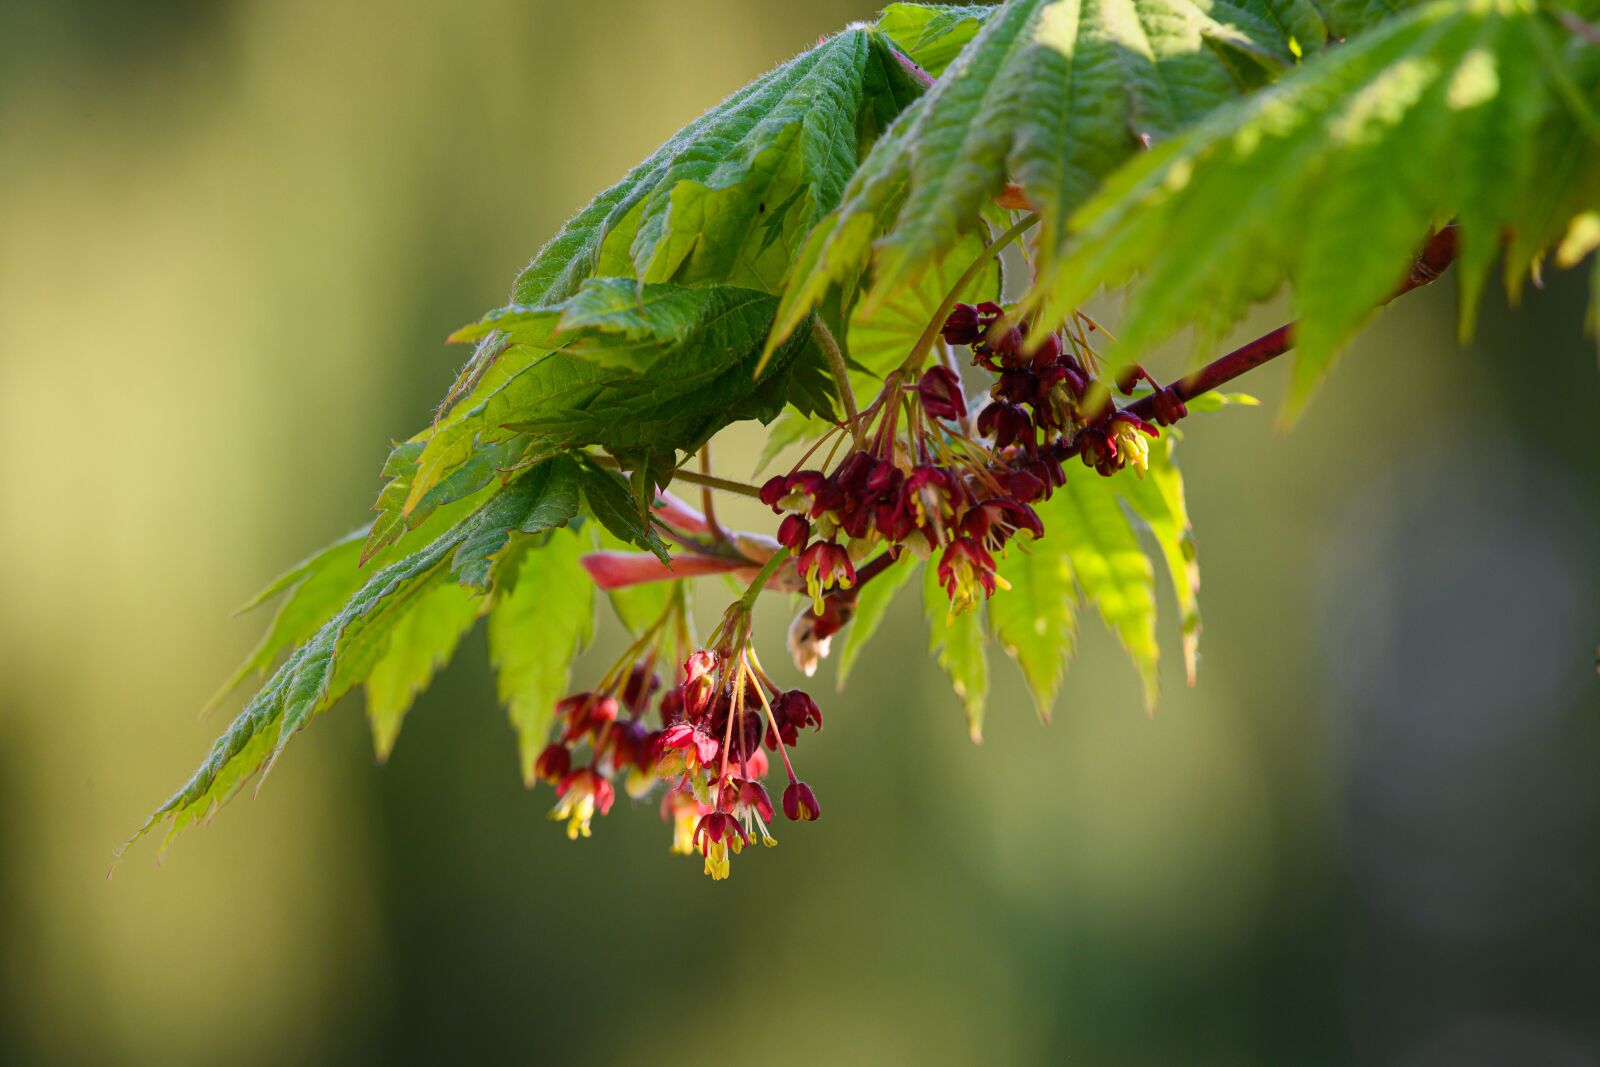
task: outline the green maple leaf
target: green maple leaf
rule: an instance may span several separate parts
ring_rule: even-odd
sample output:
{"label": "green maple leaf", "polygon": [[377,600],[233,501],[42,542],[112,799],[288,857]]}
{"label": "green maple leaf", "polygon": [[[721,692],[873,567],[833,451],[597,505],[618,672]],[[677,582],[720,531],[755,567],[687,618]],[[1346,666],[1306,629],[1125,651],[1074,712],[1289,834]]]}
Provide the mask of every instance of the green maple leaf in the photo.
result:
{"label": "green maple leaf", "polygon": [[838,664],[837,685],[841,691],[859,655],[881,624],[894,597],[912,580],[919,563],[909,552],[902,551],[901,556],[871,581],[862,585],[858,591],[854,615],[844,631],[844,639]]}
{"label": "green maple leaf", "polygon": [[1042,214],[1040,249],[1050,250],[1065,237],[1068,218],[1119,165],[1207,114],[1221,103],[1252,91],[1295,63],[1294,49],[1281,26],[1230,3],[1185,0],[1013,0],[998,9],[924,97],[906,111],[868,155],[845,191],[839,208],[819,224],[798,256],[769,347],[785,338],[833,286],[851,287],[870,262],[874,271],[868,305],[903,287],[975,229],[987,205],[1013,180]]}
{"label": "green maple leaf", "polygon": [[[576,473],[573,461],[559,460],[528,471],[460,522],[417,551],[372,573],[343,606],[292,652],[217,741],[208,756],[189,781],[156,810],[127,844],[131,845],[164,819],[171,824],[167,840],[213,813],[255,775],[269,767],[293,735],[352,688],[370,679],[384,661],[398,628],[406,626],[412,612],[428,607],[439,589],[463,576],[475,580],[480,567],[503,551],[514,535],[538,533],[567,523],[577,514]],[[402,689],[420,673],[415,664],[395,670]],[[396,698],[381,709],[385,718],[395,717]],[[380,696],[394,692],[388,679],[379,678]],[[432,639],[421,643],[435,654],[444,642]],[[402,654],[412,660],[415,646],[409,644]]]}
{"label": "green maple leaf", "polygon": [[988,5],[928,5],[912,3],[893,3],[883,9],[876,28],[893,42],[898,49],[931,76],[938,77],[974,37],[984,22],[997,9]]}
{"label": "green maple leaf", "polygon": [[407,444],[409,463],[385,490],[380,503],[409,517],[450,484],[470,485],[516,463],[526,464],[581,447],[600,446],[635,467],[675,468],[675,453],[695,450],[725,425],[745,419],[772,421],[794,391],[811,396],[810,407],[827,402],[825,376],[808,334],[793,339],[760,379],[753,374],[778,300],[762,291],[729,286],[639,285],[628,278],[587,279],[573,297],[550,307],[507,306],[462,331],[468,337],[494,332],[510,346],[493,368],[420,444]]}
{"label": "green maple leaf", "polygon": [[1041,718],[1048,721],[1067,663],[1075,650],[1077,630],[1076,593],[1072,566],[1066,550],[1066,532],[1047,528],[1043,540],[1012,545],[997,566],[997,573],[1010,587],[998,590],[989,602],[988,619],[991,632],[1018,663]]}
{"label": "green maple leaf", "polygon": [[1343,344],[1401,280],[1429,229],[1458,220],[1461,333],[1469,333],[1484,282],[1506,232],[1515,234],[1505,269],[1520,279],[1576,216],[1600,206],[1599,64],[1589,55],[1596,48],[1560,44],[1549,18],[1521,0],[1442,0],[1386,21],[1346,46],[1326,52],[1265,93],[1218,111],[1194,130],[1127,167],[1073,218],[1074,230],[1042,264],[1030,306],[1050,322],[1085,301],[1096,288],[1141,278],[1119,331],[1119,358],[1132,361],[1179,327],[1194,326],[1202,346],[1229,328],[1252,302],[1270,297],[1286,280],[1294,286],[1298,352],[1288,412],[1298,411]]}
{"label": "green maple leaf", "polygon": [[487,606],[483,598],[460,584],[445,581],[433,583],[391,628],[385,652],[368,673],[364,683],[368,715],[378,759],[387,760],[395,744],[405,716],[419,694],[429,686],[436,672],[450,661],[458,645]]}
{"label": "green maple leaf", "polygon": [[[870,29],[856,28],[838,34],[750,84],[684,128],[569,221],[516,278],[511,304],[549,307],[573,296],[588,277],[629,277],[641,281],[728,285],[775,290],[787,270],[795,248],[819,217],[834,207],[861,154],[921,88],[899,63],[888,40]],[[450,396],[463,396],[502,352],[501,340],[485,337]]]}
{"label": "green maple leaf", "polygon": [[957,615],[951,614],[949,600],[938,580],[936,559],[924,568],[923,596],[924,612],[929,628],[929,650],[948,677],[965,713],[969,735],[975,743],[982,740],[989,686],[988,656],[984,634],[984,607]]}
{"label": "green maple leaf", "polygon": [[594,585],[578,561],[583,540],[570,534],[557,532],[543,546],[526,546],[508,557],[487,624],[490,659],[496,670],[498,693],[517,735],[521,773],[525,784],[534,784],[534,763],[547,740],[557,701],[566,694],[572,661],[594,636]]}
{"label": "green maple leaf", "polygon": [[1186,669],[1191,685],[1195,679],[1200,629],[1197,555],[1185,502],[1181,475],[1172,458],[1174,432],[1169,430],[1151,447],[1149,471],[1143,480],[1127,469],[1108,479],[1073,468],[1064,486],[1034,506],[1046,528],[1043,539],[1009,545],[996,570],[1010,587],[998,589],[988,604],[989,629],[1020,667],[1041,716],[1047,719],[1077,640],[1077,613],[1080,600],[1093,607],[1124,646],[1139,673],[1147,706],[1153,708],[1158,694],[1155,569],[1140,539],[1141,528],[1150,535],[1170,577],[1179,614]]}

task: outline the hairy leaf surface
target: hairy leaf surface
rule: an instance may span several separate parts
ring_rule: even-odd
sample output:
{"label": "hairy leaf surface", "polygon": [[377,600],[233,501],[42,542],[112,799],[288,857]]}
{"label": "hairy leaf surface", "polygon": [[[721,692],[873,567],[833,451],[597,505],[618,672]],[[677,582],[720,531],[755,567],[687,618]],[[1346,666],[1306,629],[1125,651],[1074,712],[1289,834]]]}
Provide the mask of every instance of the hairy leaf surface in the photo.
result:
{"label": "hairy leaf surface", "polygon": [[461,332],[468,337],[494,331],[511,346],[497,366],[428,438],[401,477],[407,508],[418,507],[465,472],[490,463],[489,473],[516,462],[529,463],[581,447],[599,445],[634,467],[676,467],[676,453],[695,450],[726,424],[745,419],[772,420],[802,378],[807,392],[824,402],[828,391],[809,334],[793,338],[759,379],[753,374],[777,301],[759,290],[726,286],[639,285],[625,277],[587,279],[573,297],[552,307],[507,306]]}
{"label": "hairy leaf surface", "polygon": [[910,3],[893,3],[884,8],[876,26],[909,58],[930,75],[937,78],[976,35],[982,24],[997,9],[990,5],[929,5]]}

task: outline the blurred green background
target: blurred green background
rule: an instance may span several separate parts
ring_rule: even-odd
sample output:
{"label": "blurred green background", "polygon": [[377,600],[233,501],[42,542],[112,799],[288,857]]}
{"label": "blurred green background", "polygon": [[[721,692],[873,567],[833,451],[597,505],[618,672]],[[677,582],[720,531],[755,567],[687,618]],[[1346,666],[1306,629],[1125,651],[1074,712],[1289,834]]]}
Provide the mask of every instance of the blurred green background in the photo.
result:
{"label": "blurred green background", "polygon": [[[1183,452],[1205,575],[1201,685],[1184,688],[1171,611],[1163,618],[1165,702],[1146,719],[1131,667],[1092,621],[1050,728],[1037,724],[1012,665],[1000,662],[985,745],[969,745],[956,703],[927,655],[914,596],[898,606],[843,697],[819,674],[829,727],[799,754],[827,813],[713,883],[668,847],[653,805],[623,802],[577,846],[545,818],[551,796],[524,792],[477,634],[413,711],[391,763],[375,768],[359,705],[349,700],[298,741],[262,793],[177,843],[160,869],[145,847],[104,880],[112,849],[196,764],[223,723],[194,713],[259,631],[227,613],[284,565],[364,519],[387,443],[420,425],[464,354],[437,341],[502,298],[515,271],[565,217],[685,121],[822,34],[874,13],[872,3],[778,0],[137,3],[0,1],[0,486],[0,1060],[19,1063],[675,1062],[731,1055],[772,1063],[915,1063],[1569,1065],[1600,1063],[1600,826],[1595,642],[1600,641],[1600,383],[1577,278],[1555,277],[1516,314],[1493,307],[1465,353],[1454,344],[1450,285],[1415,294],[1381,315],[1292,434],[1271,425],[1285,367],[1248,380],[1268,406],[1194,419]],[[772,604],[766,632],[775,644],[788,612]]]}

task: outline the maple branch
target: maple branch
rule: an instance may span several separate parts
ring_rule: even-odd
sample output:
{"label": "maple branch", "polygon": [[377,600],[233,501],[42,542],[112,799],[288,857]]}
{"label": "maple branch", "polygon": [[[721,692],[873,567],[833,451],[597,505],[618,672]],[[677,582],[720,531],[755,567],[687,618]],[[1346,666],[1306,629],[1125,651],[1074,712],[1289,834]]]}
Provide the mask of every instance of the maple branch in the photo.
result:
{"label": "maple branch", "polygon": [[[727,541],[727,536],[718,522],[715,513],[713,495],[713,488],[709,485],[702,485],[702,510],[714,544],[720,544]],[[710,443],[706,442],[699,451],[699,473],[706,477],[713,477],[711,467]]]}
{"label": "maple branch", "polygon": [[[1212,390],[1291,350],[1295,342],[1295,323],[1288,323],[1220,357],[1168,387],[1182,400],[1186,401]],[[1431,237],[1412,266],[1406,278],[1384,303],[1435,280],[1453,263],[1458,247],[1456,226],[1450,224]],[[1147,421],[1154,421],[1157,403],[1156,393],[1129,404],[1123,410]]]}
{"label": "maple branch", "polygon": [[1547,10],[1561,25],[1571,33],[1594,45],[1600,46],[1600,28],[1586,21],[1574,13],[1569,11],[1551,6]]}

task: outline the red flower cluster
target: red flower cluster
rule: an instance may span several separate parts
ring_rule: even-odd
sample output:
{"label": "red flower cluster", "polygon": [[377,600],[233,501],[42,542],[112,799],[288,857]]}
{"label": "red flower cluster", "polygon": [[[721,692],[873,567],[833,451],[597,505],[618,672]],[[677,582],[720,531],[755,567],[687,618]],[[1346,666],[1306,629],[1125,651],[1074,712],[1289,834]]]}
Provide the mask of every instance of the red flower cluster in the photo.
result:
{"label": "red flower cluster", "polygon": [[[765,674],[747,643],[727,640],[715,648],[694,652],[682,665],[675,684],[656,697],[662,686],[647,661],[610,673],[622,679],[617,697],[605,692],[582,692],[556,704],[558,739],[543,750],[535,764],[536,777],[556,785],[558,800],[551,817],[567,821],[569,838],[589,837],[593,816],[607,814],[615,800],[614,778],[622,774],[629,794],[642,799],[659,781],[666,784],[660,815],[674,826],[673,852],[702,854],[706,872],[719,880],[729,874],[729,858],[757,837],[770,846],[775,807],[762,782],[771,767],[766,749],[780,752],[789,780],[781,806],[790,820],[810,821],[821,814],[813,791],[794,776],[787,752],[805,728],[821,729],[823,715],[811,696],[799,690],[781,690]],[[587,749],[587,764],[573,768],[581,749]]]}
{"label": "red flower cluster", "polygon": [[[988,303],[975,306],[957,304],[942,333],[947,343],[971,346],[975,363],[997,374],[992,401],[980,414],[978,431],[993,438],[997,449],[1019,448],[1031,458],[1025,467],[1054,487],[1063,483],[1062,461],[1074,455],[1106,477],[1131,464],[1141,476],[1147,464],[1148,446],[1140,437],[1157,437],[1158,429],[1134,415],[1116,408],[1107,389],[1094,390],[1095,380],[1083,363],[1062,345],[1059,334],[1049,334],[1035,345],[1028,343],[1029,323],[1008,324],[998,304]],[[1134,367],[1116,382],[1125,395],[1143,378],[1157,388],[1157,408],[1165,425],[1187,414],[1180,399],[1170,389],[1162,390],[1141,368]]]}
{"label": "red flower cluster", "polygon": [[[923,557],[941,549],[940,576],[954,604],[964,606],[992,593],[996,583],[994,555],[1020,529],[1038,537],[1043,528],[1029,503],[1049,490],[1046,484],[1025,470],[952,445],[965,434],[948,426],[938,440],[928,433],[912,433],[908,444],[897,443],[892,408],[870,446],[849,452],[831,473],[810,469],[773,477],[761,488],[760,499],[783,517],[777,540],[798,555],[797,567],[812,597],[816,616],[824,615],[823,592],[833,588],[851,589],[856,579],[854,561],[881,547],[907,546]],[[956,374],[941,367],[924,372],[914,389],[922,417],[931,422],[965,420],[967,409]]]}
{"label": "red flower cluster", "polygon": [[[853,442],[841,458],[773,477],[759,489],[759,498],[781,518],[776,535],[784,554],[769,554],[745,597],[731,607],[705,647],[685,656],[673,684],[664,686],[652,668],[663,633],[673,632],[682,656],[688,646],[686,609],[679,595],[592,692],[577,693],[556,704],[556,740],[539,755],[534,772],[558,789],[553,817],[567,821],[569,837],[589,836],[593,817],[613,807],[617,775],[636,799],[664,782],[660,813],[673,827],[673,852],[700,855],[709,876],[727,878],[731,858],[757,839],[770,846],[776,808],[764,782],[776,751],[788,776],[780,807],[791,821],[814,821],[821,812],[813,791],[795,776],[788,752],[805,730],[822,728],[823,712],[806,692],[782,689],[765,673],[750,641],[751,607],[759,591],[791,556],[812,604],[789,634],[796,661],[809,674],[833,634],[851,618],[855,587],[908,549],[930,562],[954,612],[974,609],[1005,584],[996,563],[1019,533],[1038,539],[1045,531],[1034,505],[1066,483],[1065,460],[1075,456],[1105,476],[1131,465],[1142,472],[1156,427],[1116,408],[1109,389],[1095,379],[1093,353],[1082,332],[1030,337],[1027,321],[1011,322],[997,304],[957,305],[942,326],[946,343],[971,347],[975,363],[996,375],[988,400],[973,420],[957,370],[943,364],[923,372],[893,371],[873,404],[814,444]],[[1152,408],[1162,424],[1184,415],[1180,397],[1159,387]],[[1147,374],[1137,368],[1115,384],[1127,394]]]}

